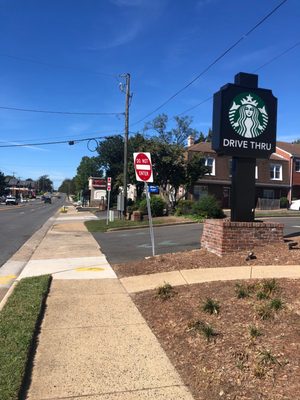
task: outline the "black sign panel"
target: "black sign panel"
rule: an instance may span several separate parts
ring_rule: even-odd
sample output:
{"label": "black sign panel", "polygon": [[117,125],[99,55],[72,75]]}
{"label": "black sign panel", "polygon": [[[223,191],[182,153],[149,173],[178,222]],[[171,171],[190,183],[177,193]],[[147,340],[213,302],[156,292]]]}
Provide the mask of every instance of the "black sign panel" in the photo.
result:
{"label": "black sign panel", "polygon": [[269,158],[274,151],[275,153],[276,141],[277,101],[270,90],[234,84],[228,84],[223,87],[214,96],[213,123],[213,130],[212,147],[217,153],[232,156],[254,158]]}

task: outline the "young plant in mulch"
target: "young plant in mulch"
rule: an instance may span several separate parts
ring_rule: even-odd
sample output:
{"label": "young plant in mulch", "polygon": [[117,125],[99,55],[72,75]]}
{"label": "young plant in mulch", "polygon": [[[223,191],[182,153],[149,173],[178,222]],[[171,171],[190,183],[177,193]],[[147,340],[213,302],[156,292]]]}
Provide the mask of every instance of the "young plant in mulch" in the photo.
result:
{"label": "young plant in mulch", "polygon": [[252,294],[255,289],[255,285],[251,284],[245,284],[237,283],[235,286],[235,293],[237,298],[239,299],[243,299],[248,297]]}
{"label": "young plant in mulch", "polygon": [[249,333],[251,338],[253,339],[257,338],[262,335],[262,333],[260,329],[256,326],[251,325],[249,328]]}
{"label": "young plant in mulch", "polygon": [[270,298],[272,296],[277,292],[278,292],[279,288],[277,281],[274,278],[272,279],[262,281],[260,285],[259,286],[259,290],[257,293],[257,299],[261,300],[265,300]]}
{"label": "young plant in mulch", "polygon": [[271,300],[269,304],[270,308],[274,310],[274,311],[278,311],[282,309],[284,306],[284,305],[283,301],[279,298],[275,298]]}
{"label": "young plant in mulch", "polygon": [[189,323],[188,328],[189,331],[191,331],[202,334],[206,339],[208,343],[218,335],[217,333],[212,326],[200,320],[199,320]]}
{"label": "young plant in mulch", "polygon": [[176,293],[172,285],[168,283],[166,283],[162,286],[158,287],[157,292],[157,297],[164,301],[167,300],[168,300],[176,294]]}
{"label": "young plant in mulch", "polygon": [[203,303],[202,308],[203,311],[210,314],[219,314],[220,308],[220,307],[219,303],[211,298],[207,298],[205,302]]}

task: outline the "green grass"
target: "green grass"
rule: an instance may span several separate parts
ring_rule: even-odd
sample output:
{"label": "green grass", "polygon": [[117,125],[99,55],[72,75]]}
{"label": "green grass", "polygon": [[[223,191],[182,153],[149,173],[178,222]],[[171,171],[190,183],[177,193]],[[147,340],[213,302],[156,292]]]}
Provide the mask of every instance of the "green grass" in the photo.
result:
{"label": "green grass", "polygon": [[36,330],[40,322],[40,318],[44,299],[46,298],[51,280],[51,276],[40,276],[42,277],[26,278],[19,282],[0,314],[0,358],[1,362],[0,369],[0,400],[17,400],[21,389],[24,383],[24,378],[26,373],[29,356],[33,349]]}
{"label": "green grass", "polygon": [[[139,227],[149,227],[149,220],[142,221],[122,220],[116,220],[111,222],[107,225],[105,220],[94,220],[92,221],[86,221],[85,224],[89,232],[105,232],[110,229],[126,228],[127,229]],[[157,217],[152,219],[153,225],[170,224],[178,222],[174,216],[174,218],[170,217]]]}

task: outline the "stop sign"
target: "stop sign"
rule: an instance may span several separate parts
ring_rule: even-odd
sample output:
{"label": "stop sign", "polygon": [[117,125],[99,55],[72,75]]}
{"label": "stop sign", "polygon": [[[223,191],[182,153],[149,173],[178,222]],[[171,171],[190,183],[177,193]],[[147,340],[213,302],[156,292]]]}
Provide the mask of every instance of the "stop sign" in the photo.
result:
{"label": "stop sign", "polygon": [[153,182],[153,173],[152,168],[151,157],[150,153],[134,153],[134,166],[136,174],[136,177],[137,181],[149,182]]}

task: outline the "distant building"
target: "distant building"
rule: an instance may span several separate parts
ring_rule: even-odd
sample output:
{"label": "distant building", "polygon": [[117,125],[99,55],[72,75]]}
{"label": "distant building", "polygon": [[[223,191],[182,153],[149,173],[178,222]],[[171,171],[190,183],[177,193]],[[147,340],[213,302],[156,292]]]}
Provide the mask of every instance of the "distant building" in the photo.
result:
{"label": "distant building", "polygon": [[29,180],[21,180],[17,178],[13,177],[8,177],[4,179],[6,184],[5,191],[6,194],[10,194],[19,198],[23,197],[24,198],[35,198],[36,196],[36,192],[37,184],[35,181]]}

